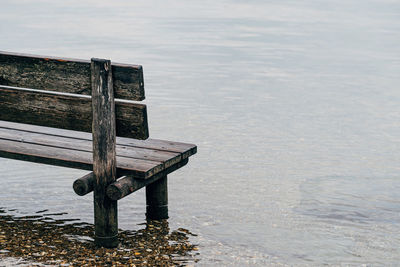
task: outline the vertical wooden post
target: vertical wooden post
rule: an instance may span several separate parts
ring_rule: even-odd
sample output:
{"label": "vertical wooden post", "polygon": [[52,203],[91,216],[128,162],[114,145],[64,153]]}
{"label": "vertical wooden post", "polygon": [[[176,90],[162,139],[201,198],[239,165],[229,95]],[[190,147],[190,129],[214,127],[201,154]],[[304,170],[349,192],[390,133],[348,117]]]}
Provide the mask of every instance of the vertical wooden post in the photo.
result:
{"label": "vertical wooden post", "polygon": [[147,219],[153,219],[157,220],[164,219],[168,219],[168,196],[167,179],[167,175],[154,182],[146,186],[146,215]]}
{"label": "vertical wooden post", "polygon": [[109,199],[106,193],[107,186],[116,180],[116,154],[115,150],[116,136],[115,109],[111,68],[111,63],[109,60],[97,59],[91,59],[91,66],[92,107],[93,115],[92,131],[93,137],[93,171],[95,179],[94,190],[94,210],[95,232],[95,243],[100,246],[109,247],[116,247],[118,243],[117,201]]}

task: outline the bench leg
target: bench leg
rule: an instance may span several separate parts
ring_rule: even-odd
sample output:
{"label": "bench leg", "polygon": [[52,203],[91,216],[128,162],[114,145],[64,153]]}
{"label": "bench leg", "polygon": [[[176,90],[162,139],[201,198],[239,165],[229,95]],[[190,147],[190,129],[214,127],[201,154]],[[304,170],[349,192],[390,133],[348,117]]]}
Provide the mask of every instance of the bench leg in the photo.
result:
{"label": "bench leg", "polygon": [[[101,247],[113,248],[118,246],[118,228],[117,205],[117,201],[112,200],[108,198],[104,192],[99,192],[95,188],[94,193],[94,210],[95,232],[95,244]],[[104,189],[100,191],[105,191]]]}
{"label": "bench leg", "polygon": [[146,186],[146,218],[151,220],[152,219],[157,220],[164,219],[168,219],[168,198],[167,179],[167,175],[154,182]]}
{"label": "bench leg", "polygon": [[94,193],[95,242],[98,246],[107,247],[116,247],[118,243],[117,201],[111,200],[106,194],[106,187],[116,181],[116,136],[115,113],[115,107],[113,91],[113,83],[111,69],[111,63],[109,60],[91,59],[91,66],[92,105],[93,119],[92,125],[93,145],[93,171],[95,179]]}

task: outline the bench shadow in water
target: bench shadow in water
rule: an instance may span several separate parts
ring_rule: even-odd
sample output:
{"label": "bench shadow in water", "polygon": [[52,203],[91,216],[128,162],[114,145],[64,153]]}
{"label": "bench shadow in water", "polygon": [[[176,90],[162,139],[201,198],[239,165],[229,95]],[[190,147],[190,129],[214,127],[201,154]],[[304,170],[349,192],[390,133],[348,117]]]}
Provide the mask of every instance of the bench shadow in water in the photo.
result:
{"label": "bench shadow in water", "polygon": [[12,257],[21,259],[24,264],[31,262],[56,265],[88,266],[95,265],[101,266],[122,265],[134,265],[138,266],[145,265],[151,266],[160,265],[164,266],[193,264],[199,260],[198,247],[189,242],[189,236],[196,236],[188,230],[180,228],[171,232],[167,220],[157,221],[148,221],[142,225],[146,228],[136,231],[119,231],[120,244],[118,248],[114,249],[97,248],[94,244],[93,239],[94,225],[80,222],[69,219],[54,219],[66,213],[50,214],[40,210],[36,215],[26,216],[18,216],[7,213],[5,208],[0,208],[0,258]]}

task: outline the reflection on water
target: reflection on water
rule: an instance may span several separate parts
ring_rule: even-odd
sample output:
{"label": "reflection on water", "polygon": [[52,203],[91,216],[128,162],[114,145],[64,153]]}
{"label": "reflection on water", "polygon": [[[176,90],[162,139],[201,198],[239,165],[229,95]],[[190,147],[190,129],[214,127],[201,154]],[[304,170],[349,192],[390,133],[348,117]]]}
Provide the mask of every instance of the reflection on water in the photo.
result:
{"label": "reflection on water", "polygon": [[165,266],[174,265],[184,265],[198,261],[197,247],[189,242],[189,236],[195,236],[189,231],[182,228],[170,232],[167,220],[159,221],[148,221],[143,229],[136,231],[120,231],[120,244],[117,249],[96,248],[93,242],[93,233],[94,229],[92,224],[79,222],[73,219],[57,219],[57,217],[66,214],[50,214],[45,211],[38,211],[37,215],[23,216],[11,215],[15,210],[7,210],[1,207],[0,212],[0,258],[11,257],[19,259],[13,262],[20,264],[28,264],[32,262],[46,264],[68,266],[110,266],[121,265],[150,266],[161,265]]}

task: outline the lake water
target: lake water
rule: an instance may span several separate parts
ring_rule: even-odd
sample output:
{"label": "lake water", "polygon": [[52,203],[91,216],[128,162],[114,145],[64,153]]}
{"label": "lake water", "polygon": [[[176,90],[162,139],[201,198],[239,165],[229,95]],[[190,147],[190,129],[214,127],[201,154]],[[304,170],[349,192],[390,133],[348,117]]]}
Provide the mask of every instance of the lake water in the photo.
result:
{"label": "lake water", "polygon": [[[208,266],[329,265],[397,265],[400,259],[400,2],[395,0],[261,1],[224,0],[220,1],[108,1],[102,0],[72,1],[10,1],[0,0],[0,50],[88,59],[92,57],[109,58],[113,61],[143,64],[151,137],[198,144],[198,152],[185,167],[169,176],[170,217],[169,222],[171,229],[182,227],[198,235],[189,239],[199,246],[198,265]],[[66,212],[65,218],[77,218],[84,222],[93,223],[92,196],[78,197],[72,190],[73,181],[87,172],[4,159],[0,159],[1,186],[0,206],[10,213],[29,214],[45,209],[54,212]],[[137,230],[145,220],[145,199],[143,190],[120,201],[119,217],[121,229]]]}

